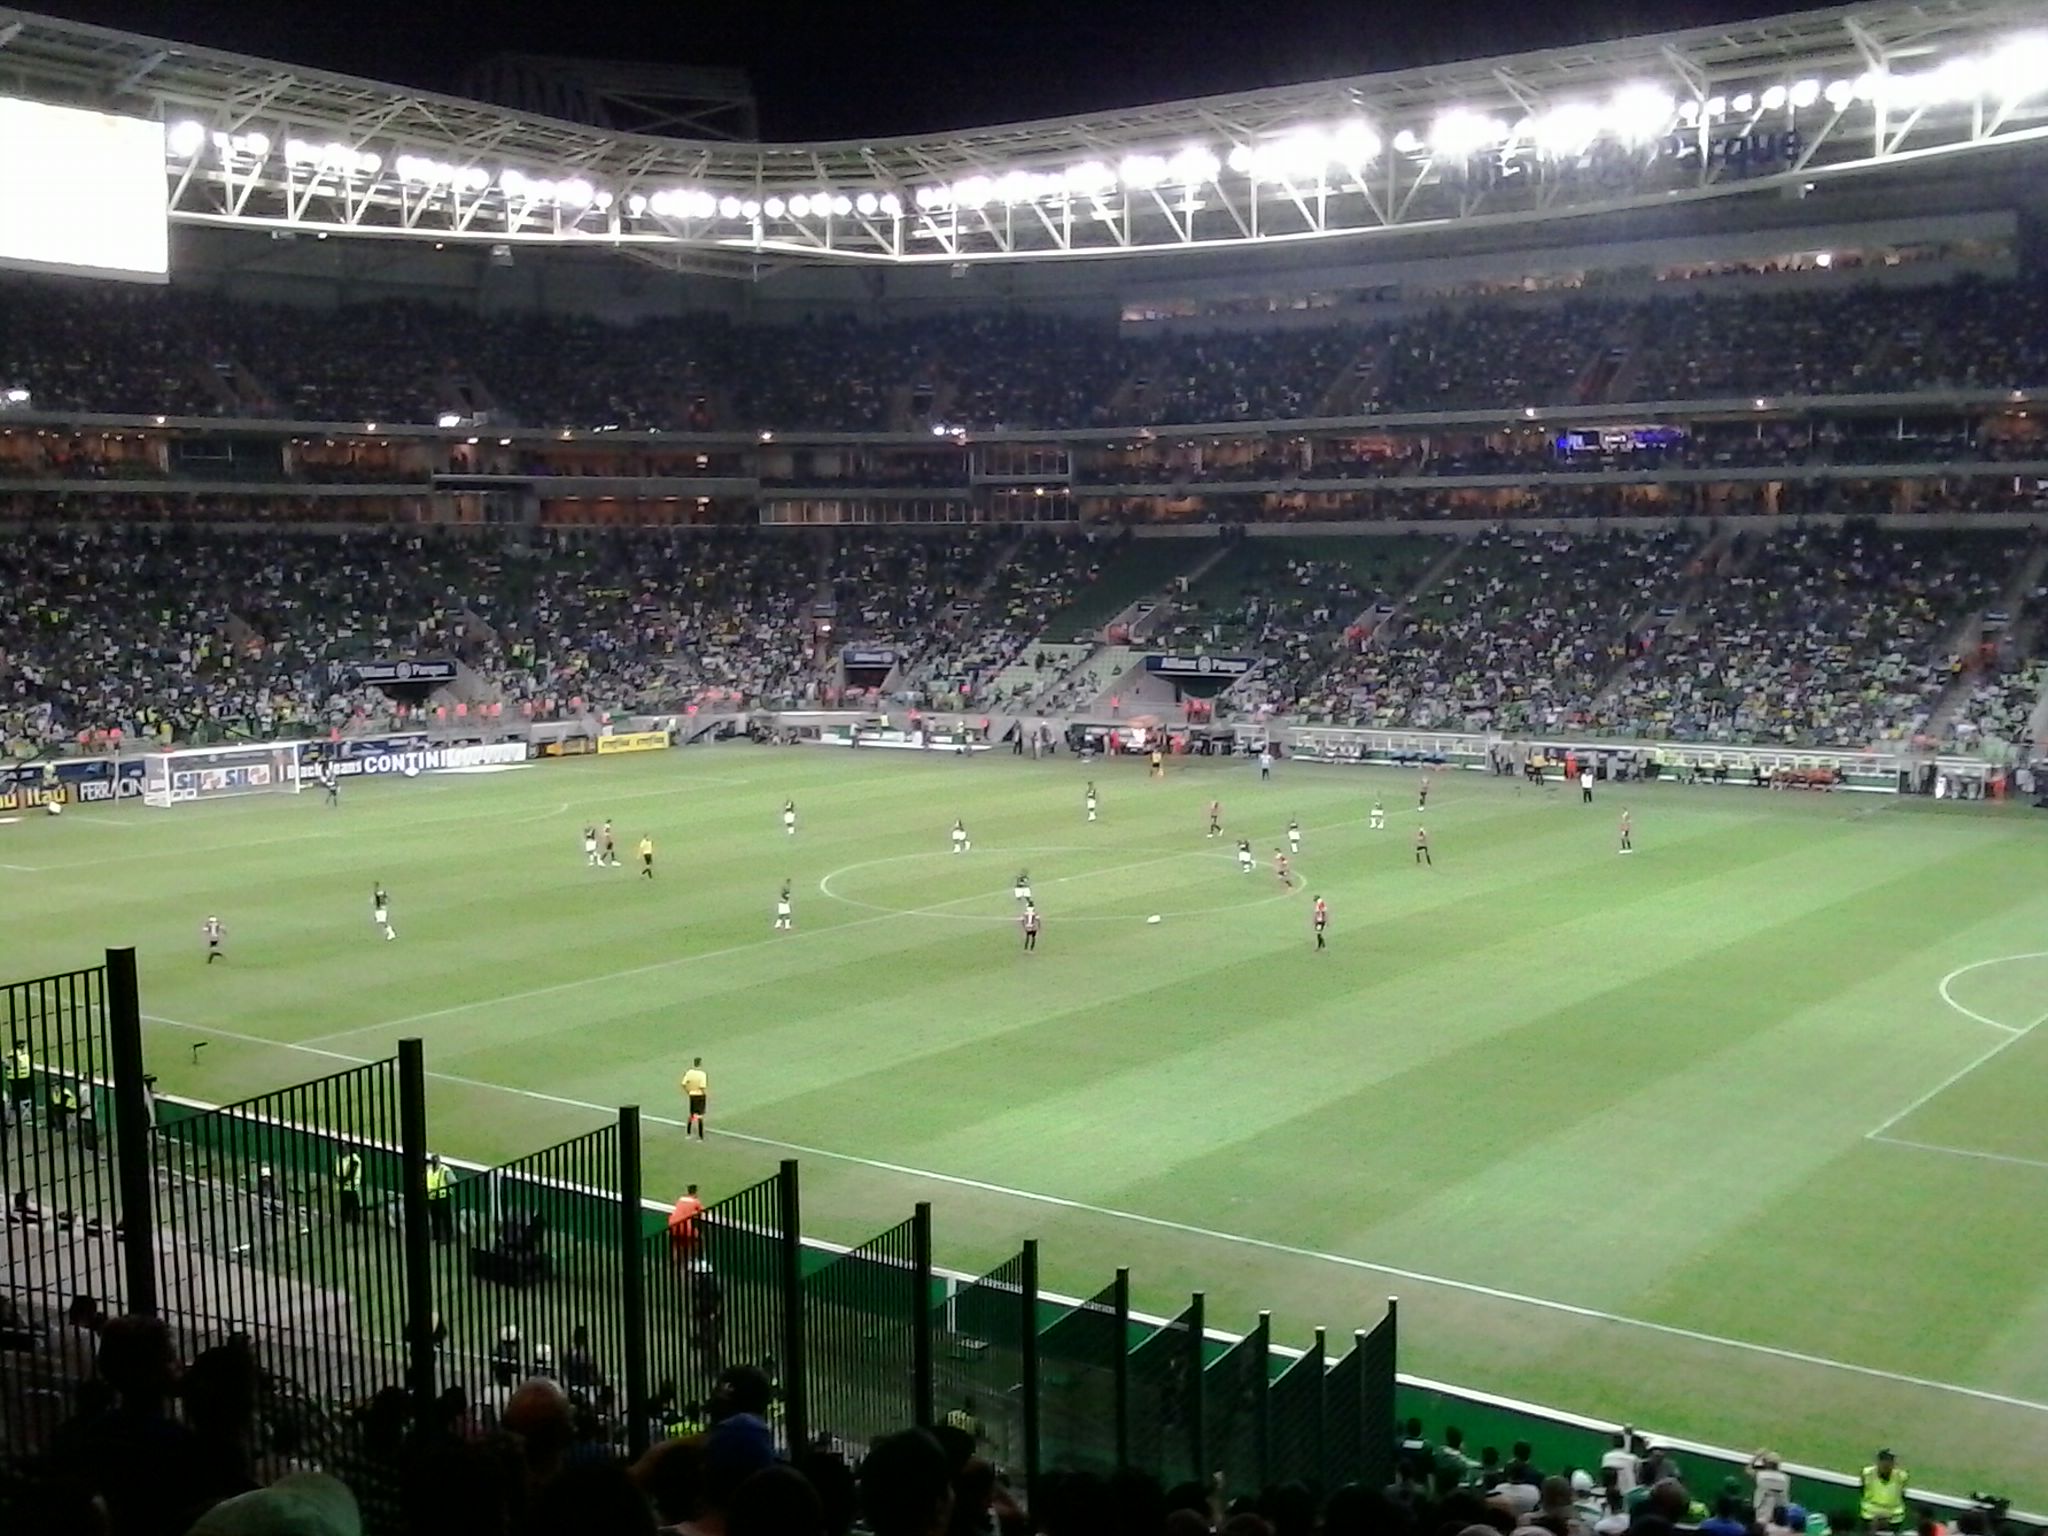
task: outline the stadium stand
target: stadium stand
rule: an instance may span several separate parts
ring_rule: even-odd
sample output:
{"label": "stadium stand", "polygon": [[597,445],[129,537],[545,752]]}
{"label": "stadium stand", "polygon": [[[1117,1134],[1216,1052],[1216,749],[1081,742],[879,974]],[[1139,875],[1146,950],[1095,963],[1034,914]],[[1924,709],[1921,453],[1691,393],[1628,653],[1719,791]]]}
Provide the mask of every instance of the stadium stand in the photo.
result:
{"label": "stadium stand", "polygon": [[238,303],[178,287],[115,301],[74,283],[12,280],[3,291],[7,310],[26,316],[0,344],[0,373],[55,408],[118,413],[266,414],[323,422],[431,423],[447,409],[488,399],[527,425],[900,431],[928,422],[1033,428],[1302,419],[1342,403],[1354,414],[1658,400],[1894,393],[1935,388],[2011,388],[2048,384],[2048,295],[2032,280],[1965,279],[1906,287],[1792,288],[1735,294],[1709,289],[1628,302],[1482,303],[1425,311],[1378,330],[1349,322],[1128,337],[1097,321],[994,311],[873,322],[846,318],[741,327],[714,315],[615,326],[576,317],[479,313],[421,301],[386,300],[330,311]]}

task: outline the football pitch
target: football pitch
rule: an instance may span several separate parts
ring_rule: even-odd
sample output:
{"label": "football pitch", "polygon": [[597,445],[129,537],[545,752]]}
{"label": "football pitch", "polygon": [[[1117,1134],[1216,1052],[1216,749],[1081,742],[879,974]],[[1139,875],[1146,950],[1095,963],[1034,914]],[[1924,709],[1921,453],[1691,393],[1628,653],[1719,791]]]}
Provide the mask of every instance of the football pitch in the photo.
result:
{"label": "football pitch", "polygon": [[[857,1243],[930,1199],[940,1263],[975,1271],[1040,1237],[1047,1288],[1087,1294],[1130,1265],[1136,1306],[1170,1314],[1201,1288],[1212,1325],[1240,1330],[1269,1308],[1282,1341],[1369,1323],[1398,1294],[1407,1372],[1851,1471],[1890,1444],[1924,1487],[1995,1489],[2034,1509],[2048,1500],[2048,1113],[2048,817],[2025,809],[1669,785],[1565,792],[1467,773],[1438,775],[1421,818],[1415,772],[1282,764],[1266,785],[1240,760],[1189,760],[1155,783],[1140,764],[730,746],[406,780],[348,781],[336,810],[315,793],[156,809],[82,809],[0,825],[0,972],[10,979],[93,962],[107,944],[138,947],[151,1065],[168,1089],[222,1103],[426,1041],[435,1142],[449,1154],[495,1163],[593,1128],[618,1103],[645,1107],[650,1195],[694,1181],[714,1200],[798,1156],[811,1235]],[[685,1145],[675,1079],[696,1054],[711,1073],[712,1137]],[[1027,870],[1045,921],[1039,951],[1024,954],[1011,886]],[[609,815],[624,868],[588,868],[581,832]],[[1294,890],[1271,871],[1291,816],[1305,833]],[[227,926],[226,960],[207,966],[199,926],[212,913]],[[389,888],[396,941],[372,929],[371,889]],[[1330,949],[1312,948],[1313,896],[1330,903]],[[793,885],[795,932],[771,929],[782,881]],[[1413,863],[1416,823],[1427,823],[1435,865]],[[642,834],[657,845],[655,879],[634,868]],[[1206,836],[1209,800],[1222,800],[1225,836]],[[1084,820],[1088,778],[1101,789],[1101,820]],[[1624,804],[1638,851],[1616,852]],[[973,851],[948,849],[959,817]]]}

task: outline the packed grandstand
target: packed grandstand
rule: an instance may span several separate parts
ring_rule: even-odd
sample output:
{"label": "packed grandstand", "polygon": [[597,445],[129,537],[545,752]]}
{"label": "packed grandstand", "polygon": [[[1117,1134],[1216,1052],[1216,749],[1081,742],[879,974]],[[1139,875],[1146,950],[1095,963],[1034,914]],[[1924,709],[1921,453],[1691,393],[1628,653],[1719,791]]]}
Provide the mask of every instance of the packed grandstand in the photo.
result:
{"label": "packed grandstand", "polygon": [[[758,283],[732,276],[710,236],[679,237],[680,269],[658,272],[545,242],[418,247],[421,276],[385,275],[348,252],[350,230],[179,208],[169,281],[127,285],[44,271],[0,277],[0,764],[26,785],[55,761],[197,745],[426,732],[447,740],[713,717],[770,736],[781,716],[944,717],[1018,753],[1140,723],[1178,750],[1194,726],[1243,726],[1258,748],[1367,734],[1405,767],[1455,737],[1505,773],[1500,742],[1685,750],[1697,775],[1724,749],[1767,749],[1772,783],[1836,783],[1835,755],[1952,766],[2048,787],[2048,262],[2033,140],[1973,178],[1888,165],[1772,164],[1767,197],[1599,208],[1563,228],[1518,220],[1362,243],[1137,251],[1004,286],[969,248],[869,284],[847,281],[835,249],[776,247]],[[1390,1488],[1240,1490],[1071,1471],[1013,1498],[970,1403],[939,1434],[883,1438],[859,1473],[832,1445],[776,1447],[768,1376],[722,1369],[715,1403],[656,1402],[630,1424],[613,1386],[515,1348],[478,1403],[443,1401],[399,1456],[404,1391],[362,1411],[393,1434],[373,1472],[390,1530],[610,1531],[582,1506],[613,1499],[700,1533],[955,1532],[1414,1532],[1817,1536],[1764,1453],[1741,1485],[1682,1487],[1675,1451],[1621,1434],[1605,1465],[1538,1467],[1528,1446],[1468,1458],[1457,1431],[1415,1423],[1389,1452]],[[171,1532],[240,1476],[233,1454],[182,1423],[157,1468],[180,1516],[110,1500],[113,1533]],[[139,1401],[161,1390],[177,1342],[148,1319],[88,1319]],[[231,1399],[275,1387],[234,1340],[208,1353]],[[1862,86],[1816,78],[1803,103],[1849,113]],[[1867,1477],[1850,1518],[1889,1531],[1895,1522]],[[387,682],[392,660],[445,663],[429,684]],[[591,1448],[657,1445],[631,1476]],[[1990,1533],[1990,1500],[1953,1528]],[[1174,667],[1225,686],[1181,692]]]}

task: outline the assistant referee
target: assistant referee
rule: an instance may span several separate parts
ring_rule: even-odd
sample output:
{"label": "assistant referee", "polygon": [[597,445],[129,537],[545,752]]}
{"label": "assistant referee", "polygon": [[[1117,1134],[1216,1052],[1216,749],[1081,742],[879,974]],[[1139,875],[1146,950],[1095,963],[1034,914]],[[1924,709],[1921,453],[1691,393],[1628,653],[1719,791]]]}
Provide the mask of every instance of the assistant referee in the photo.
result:
{"label": "assistant referee", "polygon": [[685,1129],[687,1137],[693,1131],[700,1140],[705,1139],[705,1127],[708,1098],[708,1079],[701,1057],[693,1058],[693,1066],[682,1075],[679,1085],[687,1100],[688,1116]]}

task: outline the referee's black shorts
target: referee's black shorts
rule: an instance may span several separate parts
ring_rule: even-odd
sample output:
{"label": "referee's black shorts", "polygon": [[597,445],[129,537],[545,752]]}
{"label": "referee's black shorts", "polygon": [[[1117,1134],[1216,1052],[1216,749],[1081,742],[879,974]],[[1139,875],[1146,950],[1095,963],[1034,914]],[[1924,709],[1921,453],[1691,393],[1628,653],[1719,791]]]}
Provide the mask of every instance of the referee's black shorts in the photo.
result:
{"label": "referee's black shorts", "polygon": [[693,1094],[688,1096],[688,1113],[694,1117],[705,1116],[707,1104],[707,1095]]}

